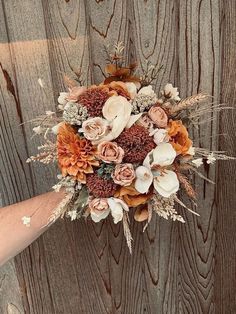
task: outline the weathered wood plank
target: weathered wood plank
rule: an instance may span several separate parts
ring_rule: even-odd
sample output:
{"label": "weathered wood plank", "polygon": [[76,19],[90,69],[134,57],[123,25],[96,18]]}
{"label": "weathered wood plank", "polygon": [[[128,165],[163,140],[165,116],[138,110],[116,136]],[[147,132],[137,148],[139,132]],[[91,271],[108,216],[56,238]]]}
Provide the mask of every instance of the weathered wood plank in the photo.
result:
{"label": "weathered wood plank", "polygon": [[[49,171],[33,165],[31,169],[24,161],[27,155],[33,153],[38,145],[37,137],[30,141],[31,131],[29,125],[19,128],[19,123],[31,118],[47,109],[53,109],[58,92],[63,89],[62,72],[74,76],[77,69],[81,67],[87,78],[86,83],[99,82],[103,77],[102,68],[105,64],[103,49],[105,45],[121,40],[130,48],[126,59],[137,59],[143,68],[147,60],[165,66],[154,84],[157,90],[170,80],[181,88],[181,97],[202,90],[214,95],[216,102],[219,98],[220,68],[221,51],[225,61],[222,66],[224,82],[222,93],[222,100],[234,102],[233,70],[236,55],[231,53],[235,47],[233,19],[236,14],[236,9],[230,0],[224,2],[208,0],[178,1],[171,0],[127,1],[76,1],[34,1],[24,0],[20,4],[15,0],[2,2],[4,9],[0,14],[6,14],[0,21],[2,40],[0,52],[2,65],[11,78],[16,96],[7,90],[5,71],[0,72],[1,86],[0,141],[4,148],[0,153],[1,173],[1,192],[5,204],[17,201],[48,190],[55,179],[55,170]],[[235,304],[233,281],[229,282],[235,272],[235,240],[227,230],[228,225],[233,232],[234,220],[230,220],[235,202],[235,198],[224,198],[233,194],[235,187],[233,181],[230,189],[224,190],[229,178],[223,175],[231,170],[227,166],[218,169],[219,178],[216,193],[217,221],[216,226],[214,187],[197,180],[200,218],[184,213],[188,224],[169,223],[155,217],[145,234],[141,233],[143,225],[133,222],[131,228],[135,240],[133,255],[129,255],[123,235],[122,225],[114,226],[111,220],[96,225],[91,222],[58,222],[37,241],[21,254],[16,260],[17,273],[23,299],[23,305],[18,307],[28,313],[152,313],[193,313],[234,312]],[[215,146],[216,122],[206,124],[192,134],[200,146]],[[16,300],[5,290],[6,301],[0,301],[0,309],[5,309],[6,302],[19,305],[19,289],[16,286]],[[36,81],[41,76],[54,94],[44,95]],[[222,119],[227,122],[220,132],[232,132],[233,122],[226,113]],[[233,151],[233,137],[229,141],[220,143],[221,147]],[[220,9],[223,22],[223,42],[219,37]],[[214,168],[210,167],[205,172],[214,179]],[[14,132],[17,128],[17,141]],[[219,243],[218,252],[215,246]],[[223,215],[223,211],[230,215]]]}
{"label": "weathered wood plank", "polygon": [[[215,256],[216,261],[215,278],[215,293],[216,313],[236,313],[236,296],[235,292],[236,280],[236,235],[235,231],[236,221],[236,216],[235,212],[236,206],[236,182],[235,180],[236,166],[235,160],[230,162],[219,162],[217,169],[217,181],[216,204],[215,206],[217,211],[216,232],[217,246]],[[236,5],[235,1],[221,1],[221,49],[222,54],[221,63],[221,69],[222,73],[221,78],[221,102],[227,104],[236,108],[236,74],[235,70],[236,64],[236,58],[235,54],[236,48]],[[220,138],[219,148],[224,151],[228,151],[234,156],[236,156],[236,142],[235,138],[236,130],[236,118],[235,109],[231,112],[222,112],[219,123],[219,134],[226,134]]]}
{"label": "weathered wood plank", "polygon": [[9,313],[18,314],[23,314],[24,312],[23,306],[21,298],[21,294],[16,272],[15,266],[13,260],[10,261],[0,268],[0,312],[4,314],[11,314]]}

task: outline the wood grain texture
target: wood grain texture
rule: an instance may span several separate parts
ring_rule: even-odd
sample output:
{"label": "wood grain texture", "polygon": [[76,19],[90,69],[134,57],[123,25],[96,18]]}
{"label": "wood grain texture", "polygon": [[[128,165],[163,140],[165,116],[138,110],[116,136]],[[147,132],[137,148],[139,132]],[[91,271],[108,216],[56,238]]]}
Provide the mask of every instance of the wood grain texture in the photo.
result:
{"label": "wood grain texture", "polygon": [[[72,77],[79,68],[83,70],[85,83],[98,82],[103,79],[104,46],[122,39],[128,49],[126,60],[137,60],[143,69],[147,61],[164,66],[154,84],[157,91],[169,81],[180,87],[182,97],[202,90],[214,95],[214,100],[235,104],[235,28],[236,8],[234,0],[90,0],[38,1],[34,0],[12,1],[2,0],[0,10],[0,146],[0,194],[3,204],[9,204],[49,190],[55,179],[56,170],[25,164],[26,157],[34,152],[39,143],[37,138],[30,139],[32,132],[28,124],[19,126],[24,121],[55,107],[57,95],[64,87],[61,74],[66,73]],[[155,217],[146,232],[142,233],[143,225],[133,221],[131,227],[134,239],[133,255],[130,256],[124,239],[122,225],[115,226],[110,219],[101,223],[59,221],[38,240],[15,259],[16,271],[8,272],[12,279],[4,293],[4,301],[0,298],[0,309],[4,314],[9,312],[5,302],[14,304],[25,313],[87,313],[153,314],[160,313],[236,313],[235,284],[235,238],[233,234],[235,223],[235,181],[233,175],[228,186],[230,172],[235,172],[235,163],[220,163],[217,170],[212,166],[205,169],[205,174],[217,181],[216,187],[195,179],[199,201],[198,211],[202,215],[197,218],[183,212],[187,224],[170,223]],[[225,112],[218,120],[204,124],[197,130],[191,132],[195,142],[199,145],[214,148],[219,147],[235,155],[235,120],[230,113]],[[9,288],[15,281],[16,272],[22,300],[20,305],[18,287],[13,297]],[[45,81],[50,92],[44,94],[36,81],[40,77]],[[215,136],[217,132],[230,134],[227,139],[221,138],[218,144]]]}

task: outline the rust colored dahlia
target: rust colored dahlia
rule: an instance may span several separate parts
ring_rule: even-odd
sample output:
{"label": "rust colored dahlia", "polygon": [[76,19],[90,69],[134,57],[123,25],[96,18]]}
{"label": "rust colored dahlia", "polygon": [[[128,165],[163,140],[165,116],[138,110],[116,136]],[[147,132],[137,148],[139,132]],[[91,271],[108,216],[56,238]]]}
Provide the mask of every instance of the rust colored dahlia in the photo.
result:
{"label": "rust colored dahlia", "polygon": [[86,175],[93,173],[93,166],[98,166],[99,162],[95,158],[96,149],[87,139],[81,138],[79,136],[72,127],[65,123],[59,128],[57,139],[57,145],[58,163],[61,170],[63,176],[69,175],[75,178],[82,183],[86,183]]}
{"label": "rust colored dahlia", "polygon": [[150,137],[148,132],[145,127],[138,125],[133,125],[133,126],[126,130],[122,132],[120,136],[116,139],[116,143],[121,147],[122,147],[125,152],[125,155],[123,160],[124,162],[133,163],[142,163],[148,153],[156,146],[152,138],[153,137]]}
{"label": "rust colored dahlia", "polygon": [[93,173],[95,174],[92,174],[88,175],[87,180],[87,186],[90,193],[94,196],[100,198],[105,198],[110,197],[114,195],[116,191],[118,186],[116,185],[112,179],[107,179],[104,177],[98,176],[100,175]]}
{"label": "rust colored dahlia", "polygon": [[82,95],[80,95],[78,103],[79,102],[82,106],[86,107],[88,112],[89,116],[94,117],[103,115],[102,114],[102,109],[106,101],[111,95],[112,93],[110,92],[108,87],[104,86],[91,86],[93,87],[87,89]]}

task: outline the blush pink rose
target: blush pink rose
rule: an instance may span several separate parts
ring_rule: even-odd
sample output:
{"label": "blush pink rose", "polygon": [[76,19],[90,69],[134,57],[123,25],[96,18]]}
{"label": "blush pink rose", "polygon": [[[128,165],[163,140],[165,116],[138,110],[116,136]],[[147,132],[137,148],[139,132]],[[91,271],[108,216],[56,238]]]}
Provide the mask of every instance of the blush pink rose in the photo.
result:
{"label": "blush pink rose", "polygon": [[85,92],[86,91],[86,87],[82,86],[76,86],[69,89],[69,95],[67,96],[67,100],[71,102],[77,102],[79,100],[79,96]]}
{"label": "blush pink rose", "polygon": [[109,215],[110,211],[109,205],[108,204],[107,199],[103,198],[96,198],[91,201],[90,201],[89,205],[90,213],[91,217],[94,222],[98,222],[103,219],[104,219]]}
{"label": "blush pink rose", "polygon": [[123,186],[128,186],[132,183],[135,178],[135,172],[132,164],[128,163],[124,164],[120,164],[116,165],[114,172],[112,175],[112,177],[115,183],[120,185]]}
{"label": "blush pink rose", "polygon": [[166,113],[165,112],[161,107],[157,106],[152,106],[148,112],[148,114],[150,118],[156,126],[160,128],[164,128],[167,127],[168,122],[168,118]]}
{"label": "blush pink rose", "polygon": [[124,150],[120,147],[114,142],[105,142],[107,141],[100,143],[97,148],[97,154],[98,158],[107,163],[111,163],[113,162],[117,164],[121,163],[124,156]]}

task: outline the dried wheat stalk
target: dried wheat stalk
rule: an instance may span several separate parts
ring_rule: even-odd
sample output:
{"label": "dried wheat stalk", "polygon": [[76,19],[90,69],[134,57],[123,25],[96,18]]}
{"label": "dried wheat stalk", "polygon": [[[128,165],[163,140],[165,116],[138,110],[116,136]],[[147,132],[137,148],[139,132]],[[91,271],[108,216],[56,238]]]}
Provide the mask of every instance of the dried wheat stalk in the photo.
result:
{"label": "dried wheat stalk", "polygon": [[178,178],[180,182],[185,190],[188,196],[194,199],[196,199],[196,193],[189,181],[187,177],[184,175],[180,173],[177,173]]}
{"label": "dried wheat stalk", "polygon": [[182,100],[177,104],[170,108],[170,113],[173,115],[182,110],[188,109],[190,107],[199,103],[200,102],[204,101],[211,96],[207,95],[209,94],[200,93],[199,94],[188,97]]}
{"label": "dried wheat stalk", "polygon": [[129,220],[128,213],[126,212],[124,212],[123,217],[123,223],[124,235],[126,239],[128,248],[129,248],[130,254],[132,254],[132,240],[133,240],[130,230],[129,224]]}

